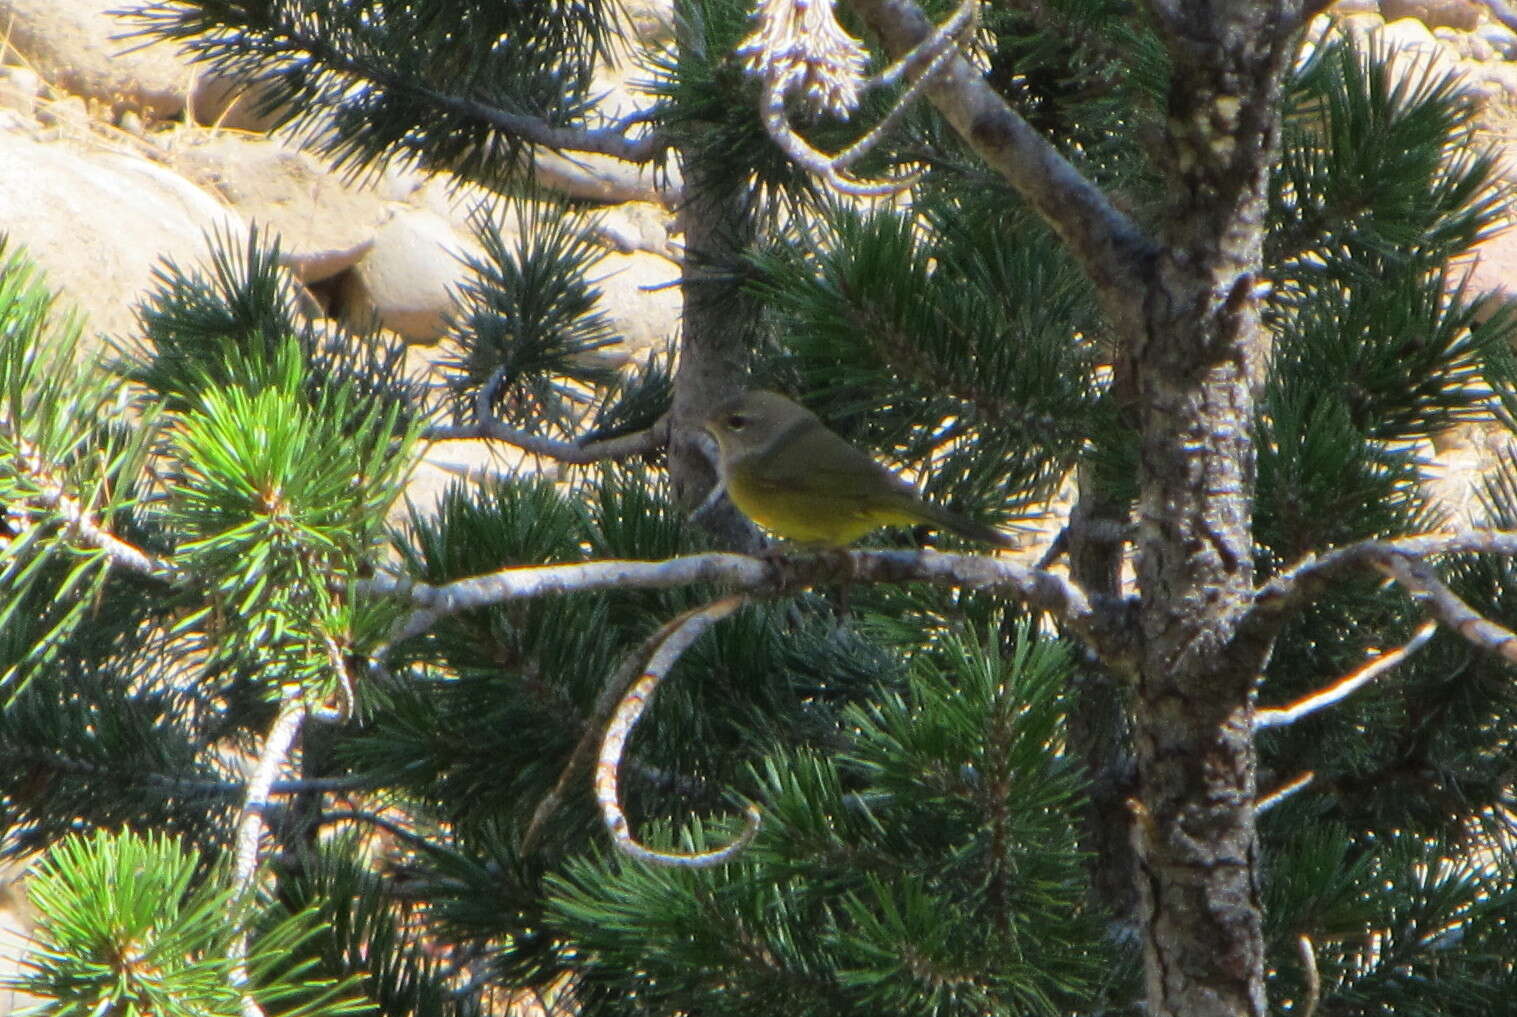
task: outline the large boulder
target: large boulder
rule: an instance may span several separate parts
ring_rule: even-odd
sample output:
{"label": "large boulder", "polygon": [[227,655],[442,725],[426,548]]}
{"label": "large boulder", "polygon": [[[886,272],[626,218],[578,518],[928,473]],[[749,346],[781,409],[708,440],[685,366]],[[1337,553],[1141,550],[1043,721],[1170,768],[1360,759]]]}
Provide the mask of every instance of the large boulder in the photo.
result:
{"label": "large boulder", "polygon": [[1389,22],[1404,18],[1415,18],[1430,28],[1446,27],[1467,31],[1473,31],[1482,19],[1482,5],[1472,0],[1380,0],[1380,9],[1384,18]]}
{"label": "large boulder", "polygon": [[161,165],[132,155],[90,149],[65,141],[47,143],[19,133],[0,133],[0,223],[14,245],[22,245],[46,272],[50,285],[64,294],[65,302],[85,312],[89,329],[121,336],[136,331],[135,307],[152,282],[153,269],[163,257],[187,266],[201,260],[208,251],[207,239],[218,229],[235,237],[247,231],[242,219],[205,191]]}
{"label": "large boulder", "polygon": [[215,192],[245,219],[279,234],[283,257],[299,279],[307,283],[321,282],[355,265],[371,247],[376,233],[393,213],[394,206],[371,189],[354,185],[330,171],[310,154],[269,138],[237,133],[204,133],[190,131],[179,136],[170,157],[183,173]]}
{"label": "large boulder", "polygon": [[144,39],[124,37],[137,27],[111,11],[122,6],[121,0],[0,0],[0,24],[5,30],[10,50],[54,88],[83,97],[118,114],[129,108],[150,119],[168,119],[181,115],[194,73],[188,61],[179,54],[175,44],[160,42],[144,45]]}

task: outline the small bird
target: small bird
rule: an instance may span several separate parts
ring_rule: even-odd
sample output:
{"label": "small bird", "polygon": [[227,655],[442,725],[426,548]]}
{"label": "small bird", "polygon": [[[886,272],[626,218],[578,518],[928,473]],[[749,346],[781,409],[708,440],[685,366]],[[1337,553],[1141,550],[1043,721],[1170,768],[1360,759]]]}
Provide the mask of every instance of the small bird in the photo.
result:
{"label": "small bird", "polygon": [[841,548],[880,526],[925,524],[953,532],[971,540],[1008,548],[1019,546],[1013,537],[923,500],[913,486],[826,427],[817,416],[786,397],[769,391],[750,391],[724,404],[705,424],[719,446],[721,475],[732,502],[750,519],[780,537],[806,544]]}

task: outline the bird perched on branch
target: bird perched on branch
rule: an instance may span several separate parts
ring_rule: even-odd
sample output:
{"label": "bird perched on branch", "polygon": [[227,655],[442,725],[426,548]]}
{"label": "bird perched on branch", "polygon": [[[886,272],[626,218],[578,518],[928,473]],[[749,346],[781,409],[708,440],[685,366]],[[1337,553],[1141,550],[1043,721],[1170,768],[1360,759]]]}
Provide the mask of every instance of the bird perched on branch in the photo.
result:
{"label": "bird perched on branch", "polygon": [[845,546],[881,526],[924,524],[956,533],[968,539],[1010,549],[1019,546],[1013,537],[924,500],[912,485],[826,427],[817,416],[786,397],[771,391],[750,391],[724,404],[705,424],[719,447],[720,471],[730,500],[751,520],[780,537],[801,543],[835,548]]}

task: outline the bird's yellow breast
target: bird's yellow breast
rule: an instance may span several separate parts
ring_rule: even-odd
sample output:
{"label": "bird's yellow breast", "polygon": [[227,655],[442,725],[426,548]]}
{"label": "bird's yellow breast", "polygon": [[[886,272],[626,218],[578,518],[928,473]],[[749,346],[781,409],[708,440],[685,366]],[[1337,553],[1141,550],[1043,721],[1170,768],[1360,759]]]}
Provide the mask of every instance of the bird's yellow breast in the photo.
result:
{"label": "bird's yellow breast", "polygon": [[856,497],[833,496],[815,489],[785,491],[763,483],[756,483],[739,468],[727,477],[727,490],[732,501],[744,514],[767,530],[783,538],[801,543],[838,547],[849,545],[867,533],[882,526],[917,522],[915,518],[894,508],[866,506]]}

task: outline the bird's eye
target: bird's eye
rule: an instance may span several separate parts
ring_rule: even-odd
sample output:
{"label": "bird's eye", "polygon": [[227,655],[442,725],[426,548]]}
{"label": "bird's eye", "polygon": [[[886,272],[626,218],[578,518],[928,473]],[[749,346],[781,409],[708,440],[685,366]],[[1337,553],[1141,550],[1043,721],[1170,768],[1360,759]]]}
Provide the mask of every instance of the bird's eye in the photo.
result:
{"label": "bird's eye", "polygon": [[727,427],[733,431],[739,431],[748,424],[748,418],[741,414],[730,414],[726,420]]}

